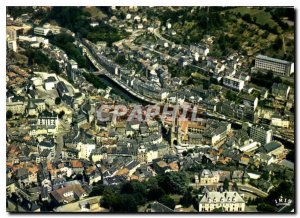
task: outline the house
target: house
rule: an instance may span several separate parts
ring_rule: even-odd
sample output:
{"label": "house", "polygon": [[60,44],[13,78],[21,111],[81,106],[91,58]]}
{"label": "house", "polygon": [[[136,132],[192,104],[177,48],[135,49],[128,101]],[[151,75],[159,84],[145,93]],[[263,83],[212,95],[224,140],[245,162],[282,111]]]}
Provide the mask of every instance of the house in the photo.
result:
{"label": "house", "polygon": [[280,156],[280,154],[281,156],[284,150],[284,146],[281,142],[277,141],[272,141],[266,144],[262,147],[262,151],[263,151],[268,155],[270,156],[273,155],[276,157]]}
{"label": "house", "polygon": [[51,90],[55,88],[56,80],[57,79],[53,76],[51,76],[47,78],[44,82],[44,87],[46,91]]}
{"label": "house", "polygon": [[244,200],[238,192],[234,191],[230,191],[220,192],[215,191],[209,192],[208,190],[203,196],[199,202],[199,212],[211,212],[215,209],[218,208],[222,208],[224,212],[241,212],[245,211],[245,202]]}
{"label": "house", "polygon": [[207,169],[205,169],[201,172],[200,179],[200,183],[201,185],[208,184],[218,184],[219,180],[219,175],[217,171],[211,171]]}
{"label": "house", "polygon": [[54,126],[56,129],[58,126],[58,121],[59,123],[58,116],[55,112],[50,112],[46,110],[44,111],[40,113],[39,112],[37,123],[38,126],[46,126],[44,127]]}
{"label": "house", "polygon": [[25,98],[22,96],[15,95],[10,93],[6,100],[6,111],[10,111],[14,114],[23,114],[25,111],[26,106],[25,103]]}
{"label": "house", "polygon": [[258,125],[254,125],[250,127],[250,138],[254,139],[253,140],[261,143],[261,145],[265,145],[265,144],[270,142],[271,141],[273,136],[273,132],[272,130],[267,128],[263,126]]}
{"label": "house", "polygon": [[64,95],[69,93],[69,91],[67,87],[63,81],[61,81],[57,83],[57,90],[60,97],[63,97]]}
{"label": "house", "polygon": [[85,197],[87,196],[87,192],[84,190],[80,184],[73,184],[66,186],[53,191],[50,194],[54,202],[59,205],[69,203],[73,201],[80,200]]}
{"label": "house", "polygon": [[238,79],[234,77],[230,76],[225,76],[223,79],[223,84],[226,86],[235,90],[241,91],[243,88],[245,84],[244,80]]}
{"label": "house", "polygon": [[276,98],[274,99],[283,100],[287,100],[288,98],[288,97],[290,90],[290,86],[284,85],[286,84],[278,83],[274,83],[272,86],[272,95]]}
{"label": "house", "polygon": [[258,104],[258,98],[250,95],[244,95],[242,96],[243,104],[246,106],[253,108],[253,110],[255,110]]}
{"label": "house", "polygon": [[46,36],[50,30],[50,29],[42,27],[35,27],[34,29],[34,33],[35,35],[39,35]]}

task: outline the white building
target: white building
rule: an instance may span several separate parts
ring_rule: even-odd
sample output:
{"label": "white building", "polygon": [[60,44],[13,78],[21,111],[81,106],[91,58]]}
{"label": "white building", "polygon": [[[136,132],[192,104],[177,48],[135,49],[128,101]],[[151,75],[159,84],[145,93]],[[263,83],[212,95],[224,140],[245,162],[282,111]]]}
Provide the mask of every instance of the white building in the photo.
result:
{"label": "white building", "polygon": [[79,159],[89,159],[92,152],[96,147],[96,145],[92,143],[85,143],[79,142],[77,145],[77,150],[79,150],[79,154],[78,152]]}
{"label": "white building", "polygon": [[220,208],[222,208],[224,212],[241,212],[245,211],[245,202],[242,197],[238,194],[239,193],[234,191],[228,192],[230,191],[224,192],[217,192],[213,191],[215,192],[208,192],[204,194],[199,203],[199,212],[211,212],[215,209]]}
{"label": "white building", "polygon": [[262,126],[256,125],[252,125],[250,129],[250,138],[251,138],[256,141],[261,143],[261,145],[264,145],[270,142],[271,142],[273,133],[272,130],[266,128]]}
{"label": "white building", "polygon": [[17,50],[17,44],[16,40],[8,40],[7,43],[7,48],[14,51],[15,53]]}
{"label": "white building", "polygon": [[92,22],[91,21],[90,26],[94,27],[99,26],[99,22]]}
{"label": "white building", "polygon": [[211,171],[207,169],[205,169],[201,172],[200,179],[200,183],[201,185],[210,184],[218,184],[219,180],[219,175],[217,171]]}
{"label": "white building", "polygon": [[281,75],[290,76],[294,71],[294,63],[278,59],[277,59],[262,55],[257,55],[255,61],[255,68],[260,69],[266,70],[270,70]]}
{"label": "white building", "polygon": [[285,120],[279,117],[272,117],[271,121],[271,125],[279,127],[288,128],[289,128],[290,122],[289,120]]}
{"label": "white building", "polygon": [[45,126],[47,127],[52,126],[56,128],[58,127],[58,121],[59,123],[58,116],[55,112],[43,111],[43,112],[39,114],[38,118],[37,125],[41,126]]}
{"label": "white building", "polygon": [[51,29],[40,27],[35,27],[34,30],[34,34],[39,35],[46,36],[50,30]]}
{"label": "white building", "polygon": [[44,85],[45,90],[48,90],[46,91],[54,89],[57,81],[56,81],[55,77],[51,76],[49,77],[45,80]]}
{"label": "white building", "polygon": [[207,55],[209,52],[209,48],[206,46],[199,44],[191,44],[190,46],[190,50],[195,53],[197,53],[204,56],[208,56]]}
{"label": "white building", "polygon": [[236,90],[241,91],[243,88],[245,84],[246,83],[242,80],[229,76],[225,76],[223,80],[223,84],[228,87]]}
{"label": "white building", "polygon": [[69,61],[70,68],[73,69],[78,69],[78,65],[76,61],[72,59]]}

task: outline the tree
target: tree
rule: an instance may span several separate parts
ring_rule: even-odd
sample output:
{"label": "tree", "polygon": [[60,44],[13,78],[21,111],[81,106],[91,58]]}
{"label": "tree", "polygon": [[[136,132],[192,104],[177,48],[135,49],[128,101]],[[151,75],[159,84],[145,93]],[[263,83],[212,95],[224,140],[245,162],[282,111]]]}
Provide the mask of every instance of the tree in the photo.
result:
{"label": "tree", "polygon": [[54,72],[59,74],[60,72],[60,68],[58,62],[54,60],[51,60],[50,63],[50,69],[54,71]]}
{"label": "tree", "polygon": [[180,204],[181,204],[185,207],[189,207],[193,202],[193,198],[191,193],[190,191],[186,191],[183,196],[180,200]]}
{"label": "tree", "polygon": [[274,50],[277,51],[282,48],[283,44],[283,43],[282,39],[278,36],[277,37],[272,47],[273,47]]}
{"label": "tree", "polygon": [[120,193],[123,194],[127,194],[132,196],[138,204],[142,204],[146,203],[146,201],[147,193],[146,188],[144,184],[138,181],[134,180],[135,181],[128,182],[122,185]]}
{"label": "tree", "polygon": [[228,178],[225,178],[224,183],[223,181],[223,186],[224,190],[227,190],[228,192],[229,188],[229,182]]}
{"label": "tree", "polygon": [[183,172],[170,172],[172,173],[161,174],[163,175],[158,175],[157,178],[158,186],[162,188],[167,194],[183,194],[186,190],[186,184],[188,183],[188,179],[185,173]]}
{"label": "tree", "polygon": [[96,196],[103,195],[105,189],[105,185],[101,184],[98,184],[94,186],[93,187],[92,191],[89,196]]}
{"label": "tree", "polygon": [[61,120],[65,114],[65,112],[63,111],[61,111],[58,116]]}
{"label": "tree", "polygon": [[238,191],[238,187],[236,182],[234,182],[233,185],[233,190]]}
{"label": "tree", "polygon": [[279,77],[275,77],[273,80],[274,83],[282,83],[282,79]]}
{"label": "tree", "polygon": [[259,205],[258,203],[257,209],[258,211],[263,212],[274,212],[276,211],[276,207],[273,206],[269,204],[264,203],[260,203]]}
{"label": "tree", "polygon": [[12,118],[13,116],[13,115],[12,111],[8,110],[6,113],[6,118],[7,120]]}
{"label": "tree", "polygon": [[61,104],[61,99],[62,98],[58,97],[56,98],[55,99],[55,104],[57,105]]}
{"label": "tree", "polygon": [[247,22],[250,23],[252,23],[252,20],[250,14],[246,14],[242,16],[242,19]]}
{"label": "tree", "polygon": [[153,187],[149,189],[147,196],[148,200],[152,201],[160,199],[164,194],[165,196],[165,192],[162,188],[158,187]]}
{"label": "tree", "polygon": [[295,152],[296,151],[292,150],[287,154],[286,159],[292,162],[295,162]]}
{"label": "tree", "polygon": [[174,209],[176,204],[175,203],[174,199],[172,199],[169,195],[165,195],[161,197],[158,201],[162,204],[172,209]]}

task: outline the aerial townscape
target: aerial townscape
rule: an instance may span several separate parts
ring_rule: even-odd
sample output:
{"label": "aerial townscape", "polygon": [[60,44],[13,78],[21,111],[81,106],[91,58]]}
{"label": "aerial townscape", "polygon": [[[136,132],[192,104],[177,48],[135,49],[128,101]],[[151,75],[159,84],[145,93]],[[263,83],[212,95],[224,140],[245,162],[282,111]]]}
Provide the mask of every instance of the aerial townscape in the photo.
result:
{"label": "aerial townscape", "polygon": [[6,210],[11,213],[26,212],[51,212],[184,213],[295,213],[295,74],[294,70],[295,54],[294,28],[295,24],[295,9],[291,7],[150,7],[130,6],[126,7],[88,6],[83,7],[9,6],[6,10]]}

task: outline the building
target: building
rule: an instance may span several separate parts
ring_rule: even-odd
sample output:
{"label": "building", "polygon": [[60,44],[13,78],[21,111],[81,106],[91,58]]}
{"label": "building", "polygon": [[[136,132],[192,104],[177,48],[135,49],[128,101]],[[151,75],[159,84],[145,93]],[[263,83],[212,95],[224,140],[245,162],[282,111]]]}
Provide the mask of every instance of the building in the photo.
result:
{"label": "building", "polygon": [[38,144],[38,148],[40,152],[40,154],[42,154],[44,150],[49,150],[50,155],[52,158],[55,157],[55,145],[53,140],[49,140],[51,141],[43,141]]}
{"label": "building", "polygon": [[235,90],[241,91],[243,88],[245,84],[245,82],[243,80],[235,78],[231,76],[225,76],[223,80],[223,84],[226,86]]}
{"label": "building", "polygon": [[266,144],[262,147],[263,151],[266,152],[267,155],[272,156],[278,157],[279,156],[283,154],[284,149],[284,145],[281,143],[277,141],[272,141]]}
{"label": "building", "polygon": [[7,35],[7,39],[12,40],[17,40],[17,33],[15,28],[11,28],[7,27],[6,31]]}
{"label": "building", "polygon": [[222,192],[218,192],[215,191],[211,192],[206,192],[199,202],[199,212],[213,212],[213,210],[218,208],[222,208],[224,212],[241,212],[245,211],[245,202],[242,197],[237,193],[239,192],[234,191],[228,192],[230,191]]}
{"label": "building", "polygon": [[55,88],[56,81],[55,77],[51,76],[49,77],[45,80],[44,85],[45,90],[51,90]]}
{"label": "building", "polygon": [[97,146],[93,143],[85,143],[79,142],[77,145],[77,150],[79,150],[79,151],[78,155],[80,159],[85,159],[89,160],[90,156],[91,156],[92,152],[96,147]]}
{"label": "building", "polygon": [[207,169],[204,169],[201,174],[200,177],[200,183],[201,185],[208,184],[218,184],[219,180],[219,175],[217,171],[211,171]]}
{"label": "building", "polygon": [[290,121],[287,119],[285,119],[279,116],[275,116],[271,118],[271,125],[284,128],[289,128],[290,124]]}
{"label": "building", "polygon": [[25,103],[25,98],[21,96],[13,95],[12,96],[7,98],[6,105],[6,111],[10,111],[14,114],[23,114],[25,111],[26,106]]}
{"label": "building", "polygon": [[200,55],[207,56],[207,55],[209,52],[209,48],[206,46],[199,44],[191,44],[190,46],[190,50],[195,53],[198,53]]}
{"label": "building", "polygon": [[255,68],[265,70],[269,70],[281,75],[288,76],[290,76],[293,72],[294,74],[294,63],[293,63],[286,61],[269,57],[262,55],[257,55],[255,61]]}
{"label": "building", "polygon": [[50,30],[51,29],[40,27],[35,27],[34,29],[34,33],[35,35],[39,35],[46,36]]}
{"label": "building", "polygon": [[6,32],[7,45],[8,49],[13,50],[15,53],[17,50],[17,34],[16,29],[7,27]]}
{"label": "building", "polygon": [[67,87],[64,82],[61,81],[57,83],[57,90],[60,97],[62,98],[64,95],[69,93],[69,91]]}
{"label": "building", "polygon": [[79,200],[87,196],[88,194],[82,187],[80,184],[75,184],[69,185],[55,190],[50,193],[53,200],[57,205],[66,204],[73,201]]}
{"label": "building", "polygon": [[46,111],[41,112],[38,117],[38,120],[37,125],[44,126],[53,126],[57,127],[58,125],[58,116],[55,112],[51,112],[44,110]]}
{"label": "building", "polygon": [[17,44],[16,40],[8,40],[7,43],[7,48],[14,51],[15,53],[17,50]]}
{"label": "building", "polygon": [[244,95],[243,97],[242,95],[243,103],[244,105],[252,108],[255,110],[258,104],[258,98],[253,96],[248,95]]}
{"label": "building", "polygon": [[264,145],[270,142],[271,142],[273,133],[272,130],[266,128],[262,126],[254,125],[250,127],[250,138],[251,138],[256,141],[261,143],[261,145]]}
{"label": "building", "polygon": [[274,99],[280,100],[284,100],[288,99],[288,97],[290,90],[290,86],[284,85],[286,84],[278,83],[274,83],[272,86],[272,95],[276,98]]}

